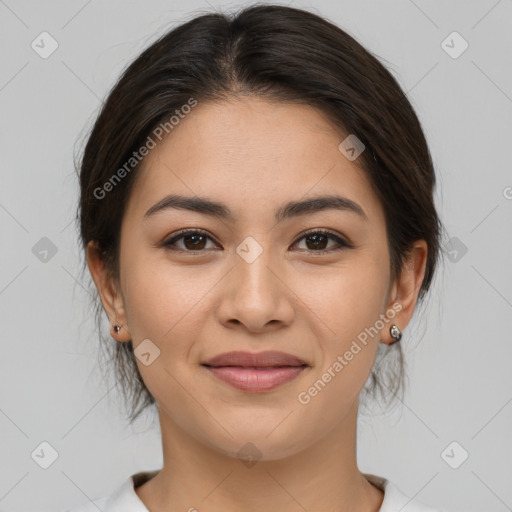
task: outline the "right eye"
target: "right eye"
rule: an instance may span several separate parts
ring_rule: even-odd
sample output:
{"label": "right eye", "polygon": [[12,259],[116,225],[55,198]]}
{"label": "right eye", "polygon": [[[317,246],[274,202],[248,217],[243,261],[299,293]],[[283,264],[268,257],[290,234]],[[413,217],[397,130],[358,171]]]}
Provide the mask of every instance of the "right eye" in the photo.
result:
{"label": "right eye", "polygon": [[[183,230],[173,236],[162,244],[165,248],[172,251],[187,252],[192,253],[203,252],[205,249],[206,240],[208,239],[213,240],[206,231],[195,229],[186,229],[188,230]],[[183,246],[176,248],[177,241],[182,242]]]}

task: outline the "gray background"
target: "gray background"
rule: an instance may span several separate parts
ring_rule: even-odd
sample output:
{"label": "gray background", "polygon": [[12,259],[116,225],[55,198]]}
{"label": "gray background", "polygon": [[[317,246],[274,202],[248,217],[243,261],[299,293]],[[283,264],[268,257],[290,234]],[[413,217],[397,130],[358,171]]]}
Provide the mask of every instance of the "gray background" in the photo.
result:
{"label": "gray background", "polygon": [[[72,161],[104,97],[125,66],[164,30],[211,7],[203,1],[32,1],[0,0],[0,33],[2,61],[0,76],[1,177],[0,196],[0,307],[3,355],[0,359],[0,511],[56,511],[110,493],[132,473],[161,466],[159,431],[147,416],[130,428],[124,422],[115,391],[97,375],[97,344],[89,311],[87,285],[79,275],[81,259],[73,219],[78,192]],[[449,256],[438,274],[428,307],[416,317],[404,336],[409,377],[405,400],[392,413],[361,417],[358,444],[360,469],[390,478],[409,496],[450,511],[512,511],[512,322],[512,175],[510,161],[512,122],[512,0],[461,1],[340,1],[292,2],[326,16],[348,31],[386,64],[407,92],[423,124],[439,176],[437,204],[448,234],[444,242]],[[45,30],[59,43],[56,51],[44,60],[30,45]],[[441,43],[455,30],[469,43],[467,51],[452,59]],[[42,469],[31,455],[46,440],[59,456],[48,469]],[[213,2],[214,6],[229,9],[247,4]],[[456,470],[449,466],[460,464],[462,448],[470,455]],[[454,40],[452,52],[461,48],[461,41]],[[453,452],[444,450],[454,441],[458,443]]]}

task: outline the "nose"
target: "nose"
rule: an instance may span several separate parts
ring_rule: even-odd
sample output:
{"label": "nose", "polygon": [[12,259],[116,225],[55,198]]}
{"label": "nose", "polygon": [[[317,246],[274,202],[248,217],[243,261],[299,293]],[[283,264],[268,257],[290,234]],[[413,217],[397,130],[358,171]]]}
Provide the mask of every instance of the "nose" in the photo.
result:
{"label": "nose", "polygon": [[277,255],[272,254],[272,250],[264,249],[255,259],[245,258],[243,253],[237,254],[235,266],[226,277],[218,310],[219,319],[226,327],[243,326],[251,332],[260,332],[279,329],[291,323],[294,316],[294,293],[287,282],[283,264],[278,261]]}

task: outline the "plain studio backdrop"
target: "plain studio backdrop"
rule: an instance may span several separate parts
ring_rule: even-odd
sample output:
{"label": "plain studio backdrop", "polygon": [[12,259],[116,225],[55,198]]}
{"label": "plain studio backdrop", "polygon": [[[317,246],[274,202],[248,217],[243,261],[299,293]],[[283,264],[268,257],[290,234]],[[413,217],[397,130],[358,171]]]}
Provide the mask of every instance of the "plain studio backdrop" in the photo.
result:
{"label": "plain studio backdrop", "polygon": [[[123,419],[115,390],[102,382],[96,369],[98,343],[88,308],[87,283],[80,282],[80,260],[74,216],[78,190],[72,162],[107,93],[127,64],[163,32],[202,11],[244,7],[246,3],[187,0],[116,1],[76,0],[63,2],[0,0],[1,68],[0,74],[1,144],[0,221],[0,308],[2,335],[0,366],[0,511],[56,511],[110,493],[133,472],[159,468],[162,462],[158,424],[148,415],[129,428]],[[510,152],[512,137],[512,2],[508,0],[463,1],[383,0],[321,0],[291,3],[329,18],[357,39],[387,66],[407,93],[424,127],[438,175],[436,202],[449,237],[444,238],[445,264],[441,265],[426,308],[418,311],[403,337],[408,376],[406,396],[393,413],[359,417],[358,457],[360,470],[388,477],[410,496],[451,511],[512,511],[512,198]]]}

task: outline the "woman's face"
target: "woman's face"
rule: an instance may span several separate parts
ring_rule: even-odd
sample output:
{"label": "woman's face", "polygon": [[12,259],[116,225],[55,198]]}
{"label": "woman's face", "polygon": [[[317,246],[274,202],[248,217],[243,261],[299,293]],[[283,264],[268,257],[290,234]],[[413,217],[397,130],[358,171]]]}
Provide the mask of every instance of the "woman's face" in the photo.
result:
{"label": "woman's face", "polygon": [[[199,103],[145,159],[123,218],[120,251],[120,292],[116,316],[123,329],[119,335],[133,341],[138,367],[146,385],[158,403],[160,415],[193,438],[225,454],[234,455],[250,440],[267,460],[285,457],[311,446],[344,421],[357,405],[357,398],[370,373],[381,337],[389,343],[389,328],[394,322],[403,329],[413,311],[390,311],[399,291],[391,280],[384,212],[362,170],[338,148],[344,136],[315,108],[248,98],[216,103]],[[231,351],[280,351],[298,358],[308,365],[299,369],[281,369],[281,374],[296,376],[276,386],[276,370],[246,369],[212,370],[203,364],[212,357]],[[161,203],[169,195],[206,200],[223,205],[195,210]],[[300,203],[336,195],[358,206],[345,208],[342,200],[320,201],[301,209]],[[239,387],[222,380],[217,375],[234,375]],[[201,230],[197,233],[175,238],[182,229]]]}

